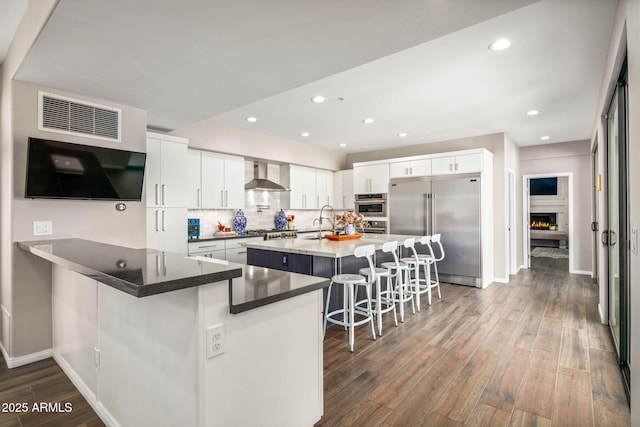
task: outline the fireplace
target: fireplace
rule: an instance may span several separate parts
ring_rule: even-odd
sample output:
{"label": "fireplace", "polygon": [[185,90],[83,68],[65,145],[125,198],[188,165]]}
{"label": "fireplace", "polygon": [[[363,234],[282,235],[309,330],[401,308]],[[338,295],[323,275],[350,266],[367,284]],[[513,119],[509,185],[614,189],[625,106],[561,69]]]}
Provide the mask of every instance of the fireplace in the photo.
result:
{"label": "fireplace", "polygon": [[530,213],[530,229],[535,230],[548,230],[550,224],[556,224],[557,222],[556,217],[556,213]]}

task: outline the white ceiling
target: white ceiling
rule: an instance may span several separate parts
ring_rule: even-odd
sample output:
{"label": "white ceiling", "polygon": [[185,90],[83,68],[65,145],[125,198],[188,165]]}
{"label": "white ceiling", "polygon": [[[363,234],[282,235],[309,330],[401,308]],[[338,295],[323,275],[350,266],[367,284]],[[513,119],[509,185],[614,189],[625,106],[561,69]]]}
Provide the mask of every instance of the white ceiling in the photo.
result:
{"label": "white ceiling", "polygon": [[[203,1],[139,0],[61,0],[15,78],[145,109],[151,128],[173,130],[209,118],[237,127],[328,148],[354,152],[505,131],[519,146],[590,138],[596,114],[596,104],[617,0],[404,0],[398,3],[385,0],[270,0]],[[486,47],[498,37],[508,37],[513,44],[507,51],[493,52]],[[309,99],[318,93],[328,97],[324,104],[313,104]],[[525,116],[530,108],[542,111],[537,117]],[[371,126],[361,123],[366,116],[377,119]],[[247,115],[259,118],[254,124],[245,121]],[[400,131],[410,134],[405,139],[397,136]],[[306,138],[299,136],[303,130],[312,134]],[[547,141],[540,141],[542,134],[552,137]]]}

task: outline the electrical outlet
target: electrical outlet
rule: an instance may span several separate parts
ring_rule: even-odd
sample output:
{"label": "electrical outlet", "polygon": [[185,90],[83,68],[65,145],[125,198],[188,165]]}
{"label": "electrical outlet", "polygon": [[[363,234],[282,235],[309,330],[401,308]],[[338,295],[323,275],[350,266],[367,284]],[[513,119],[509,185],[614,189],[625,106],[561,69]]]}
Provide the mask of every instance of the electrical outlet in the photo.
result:
{"label": "electrical outlet", "polygon": [[206,333],[206,355],[207,359],[212,358],[221,354],[225,353],[225,340],[224,325],[220,323],[219,325],[208,327]]}
{"label": "electrical outlet", "polygon": [[638,255],[638,229],[634,227],[634,228],[631,229],[631,250],[634,255]]}
{"label": "electrical outlet", "polygon": [[52,221],[33,221],[33,235],[36,236],[52,235]]}

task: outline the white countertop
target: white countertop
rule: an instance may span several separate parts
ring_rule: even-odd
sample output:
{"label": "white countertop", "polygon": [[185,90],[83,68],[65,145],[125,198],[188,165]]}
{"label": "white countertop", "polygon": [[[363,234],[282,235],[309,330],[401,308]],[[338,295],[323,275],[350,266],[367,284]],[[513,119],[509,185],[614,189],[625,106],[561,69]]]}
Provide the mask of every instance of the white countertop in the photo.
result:
{"label": "white countertop", "polygon": [[374,244],[377,250],[381,249],[383,244],[390,241],[394,241],[403,242],[406,238],[413,237],[418,238],[422,236],[414,236],[391,234],[365,234],[362,238],[350,240],[334,241],[326,239],[317,240],[302,237],[291,239],[281,239],[241,243],[241,245],[249,248],[275,251],[280,252],[303,254],[333,258],[340,258],[353,255],[355,247],[370,244]]}

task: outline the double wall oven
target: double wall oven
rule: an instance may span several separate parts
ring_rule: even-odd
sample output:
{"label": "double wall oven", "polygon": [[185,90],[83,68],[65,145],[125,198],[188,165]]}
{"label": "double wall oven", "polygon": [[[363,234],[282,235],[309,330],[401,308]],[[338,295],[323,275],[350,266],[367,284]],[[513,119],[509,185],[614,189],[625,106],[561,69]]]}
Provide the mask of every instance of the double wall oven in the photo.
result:
{"label": "double wall oven", "polygon": [[383,234],[387,233],[387,193],[375,193],[373,194],[359,194],[355,195],[355,213],[363,215],[368,221],[371,226],[365,229],[365,233],[378,234]]}

